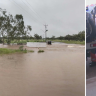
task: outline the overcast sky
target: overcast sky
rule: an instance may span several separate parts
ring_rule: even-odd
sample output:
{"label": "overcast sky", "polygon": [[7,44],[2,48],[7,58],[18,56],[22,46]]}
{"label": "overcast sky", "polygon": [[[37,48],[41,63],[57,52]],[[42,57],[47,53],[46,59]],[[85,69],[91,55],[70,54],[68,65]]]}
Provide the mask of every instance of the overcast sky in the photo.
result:
{"label": "overcast sky", "polygon": [[85,29],[85,0],[0,0],[0,5],[2,9],[6,9],[9,13],[14,15],[17,14],[22,14],[24,18],[25,24],[26,25],[30,25],[32,26],[32,30],[31,34],[34,35],[36,33],[40,35],[44,35],[44,31],[45,29],[44,25],[45,23],[48,24],[47,30],[48,28],[47,36],[50,37],[53,35],[58,36],[64,36],[68,34],[76,34],[80,31],[86,30]]}
{"label": "overcast sky", "polygon": [[96,0],[86,0],[86,5],[96,4]]}

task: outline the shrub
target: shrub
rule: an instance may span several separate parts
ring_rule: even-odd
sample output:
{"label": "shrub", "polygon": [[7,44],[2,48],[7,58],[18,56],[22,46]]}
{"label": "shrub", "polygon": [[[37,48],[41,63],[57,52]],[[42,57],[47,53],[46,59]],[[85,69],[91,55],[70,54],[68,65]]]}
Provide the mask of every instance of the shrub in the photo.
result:
{"label": "shrub", "polygon": [[25,46],[20,46],[19,49],[21,51],[23,51],[23,47]]}
{"label": "shrub", "polygon": [[4,43],[3,42],[0,38],[0,43]]}
{"label": "shrub", "polygon": [[44,52],[44,50],[39,50],[38,53]]}

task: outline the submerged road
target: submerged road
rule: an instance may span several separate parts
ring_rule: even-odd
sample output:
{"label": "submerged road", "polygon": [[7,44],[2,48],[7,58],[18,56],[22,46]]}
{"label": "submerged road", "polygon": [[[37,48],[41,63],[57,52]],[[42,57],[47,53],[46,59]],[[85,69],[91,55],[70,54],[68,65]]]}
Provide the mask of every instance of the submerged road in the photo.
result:
{"label": "submerged road", "polygon": [[[85,53],[85,47],[81,45],[77,45],[67,44],[68,45],[62,44],[54,44],[50,46],[48,46],[45,48],[40,48],[46,51],[43,53],[37,53],[38,49],[34,48],[29,48],[27,49],[34,50],[36,51],[33,53],[15,54],[6,55],[0,56],[0,96],[85,96]],[[11,48],[13,47],[15,46],[11,46]],[[15,45],[16,49],[18,46],[16,47]]]}

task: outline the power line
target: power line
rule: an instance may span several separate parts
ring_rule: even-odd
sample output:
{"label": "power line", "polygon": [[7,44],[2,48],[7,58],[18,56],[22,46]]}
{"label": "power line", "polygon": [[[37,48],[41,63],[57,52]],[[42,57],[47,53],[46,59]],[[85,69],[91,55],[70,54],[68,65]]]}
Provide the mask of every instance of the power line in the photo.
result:
{"label": "power line", "polygon": [[[34,0],[30,1],[35,4],[36,3],[38,5],[39,2],[36,2],[35,3],[32,1]],[[42,13],[47,14],[45,12]],[[44,4],[45,6],[47,5],[45,4]],[[44,3],[44,2],[43,1],[43,3]],[[45,21],[45,23],[46,23],[46,22]]]}
{"label": "power line", "polygon": [[[28,5],[26,5],[26,3],[25,2],[23,2],[23,0],[21,0],[29,9],[32,9]],[[34,11],[32,10],[35,13]],[[43,23],[41,22],[41,23]],[[37,15],[36,15],[37,16]],[[39,20],[39,19],[38,20]],[[40,22],[40,21],[39,21]]]}
{"label": "power line", "polygon": [[[42,19],[43,19],[34,9],[30,3],[27,2],[29,1],[26,1],[28,5],[32,8],[31,11],[33,8],[33,11],[36,15],[38,17]],[[44,22],[45,24],[45,21]]]}
{"label": "power line", "polygon": [[[36,2],[35,3],[33,2],[33,0],[31,2],[34,3],[35,5],[38,5],[39,2],[38,3]],[[47,14],[44,12],[45,14]],[[43,2],[44,3],[44,2]],[[36,3],[36,4],[35,4]],[[45,4],[44,5],[45,5]]]}
{"label": "power line", "polygon": [[[13,1],[16,6],[18,5],[22,10],[23,8],[17,4],[14,0],[12,0],[12,3]],[[29,16],[33,19],[30,15],[27,16]],[[29,14],[26,10],[25,11]],[[24,10],[23,11],[25,14]]]}
{"label": "power line", "polygon": [[[18,5],[21,9],[25,10],[23,12],[26,11],[29,14],[28,11],[27,11],[23,8],[21,6],[19,6],[17,2],[15,2],[14,0],[11,1],[14,2],[15,5]],[[31,14],[27,16],[30,16],[35,21],[37,20]],[[40,21],[39,22],[41,23]],[[31,16],[30,15],[31,15]],[[32,16],[32,17],[31,16]],[[33,17],[33,18],[32,17]]]}
{"label": "power line", "polygon": [[[35,21],[36,21],[36,18],[35,18],[31,14],[29,16],[31,15],[32,17],[31,17],[32,19],[34,18]],[[24,8],[22,8],[21,6],[19,6],[27,12],[29,14],[28,11],[25,10]],[[13,0],[18,6],[20,5],[17,4],[16,2]],[[33,18],[32,17],[33,17]],[[40,23],[41,23],[41,22]]]}

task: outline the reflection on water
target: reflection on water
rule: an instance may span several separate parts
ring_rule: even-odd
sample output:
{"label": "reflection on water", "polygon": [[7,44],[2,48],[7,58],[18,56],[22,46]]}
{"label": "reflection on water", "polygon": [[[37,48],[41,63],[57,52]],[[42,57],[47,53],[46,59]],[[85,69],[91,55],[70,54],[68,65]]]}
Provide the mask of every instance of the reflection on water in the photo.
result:
{"label": "reflection on water", "polygon": [[0,56],[0,96],[85,96],[84,79],[85,78],[84,75],[85,71],[84,70],[84,59],[85,55],[84,48],[68,48],[65,44],[65,48],[63,44],[58,46],[54,44],[51,46],[47,46],[47,48],[43,49],[46,51],[43,53],[37,53],[38,49],[36,49],[35,53],[18,54],[6,55]]}

